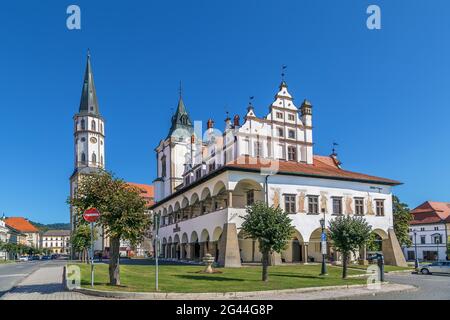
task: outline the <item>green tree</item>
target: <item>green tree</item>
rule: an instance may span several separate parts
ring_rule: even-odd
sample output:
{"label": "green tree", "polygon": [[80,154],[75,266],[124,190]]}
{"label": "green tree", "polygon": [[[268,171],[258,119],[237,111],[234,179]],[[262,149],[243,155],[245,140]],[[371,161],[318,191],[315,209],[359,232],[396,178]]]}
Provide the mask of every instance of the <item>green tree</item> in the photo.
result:
{"label": "green tree", "polygon": [[369,239],[371,231],[371,227],[363,217],[356,217],[346,216],[344,217],[338,217],[329,223],[330,238],[333,242],[333,244],[337,251],[341,252],[343,259],[343,278],[347,278],[347,266],[350,253],[354,253],[365,244],[366,244]]}
{"label": "green tree", "polygon": [[367,250],[370,251],[382,251],[382,240],[380,236],[375,233],[371,233],[368,240],[367,245]]}
{"label": "green tree", "polygon": [[291,239],[294,229],[291,225],[291,220],[288,215],[288,214],[278,207],[269,206],[262,202],[257,202],[247,208],[247,215],[240,217],[244,220],[241,227],[246,237],[259,240],[259,249],[262,254],[262,281],[268,281],[268,274],[269,258],[272,253],[277,252],[279,253],[286,248],[288,239]]}
{"label": "green tree", "polygon": [[67,201],[76,209],[77,219],[78,223],[83,220],[82,215],[85,210],[92,207],[97,208],[101,214],[97,224],[101,226],[110,240],[109,276],[111,285],[120,285],[120,269],[119,258],[120,240],[129,241],[132,246],[142,241],[145,231],[149,229],[151,222],[149,216],[145,213],[146,207],[146,202],[140,195],[140,190],[127,184],[123,180],[116,177],[111,173],[106,171],[83,176],[79,184],[76,195]]}
{"label": "green tree", "polygon": [[[87,263],[89,262],[88,255],[88,251],[91,245],[91,231],[89,226],[85,223],[80,223],[72,234],[71,241],[72,246],[75,252],[79,253],[80,260],[84,261]],[[96,233],[94,229],[94,241],[96,238]]]}
{"label": "green tree", "polygon": [[401,202],[397,196],[393,196],[393,216],[394,230],[400,245],[401,246],[405,246],[409,247],[413,244],[409,236],[409,232],[410,222],[413,218],[413,215],[411,214],[407,204]]}

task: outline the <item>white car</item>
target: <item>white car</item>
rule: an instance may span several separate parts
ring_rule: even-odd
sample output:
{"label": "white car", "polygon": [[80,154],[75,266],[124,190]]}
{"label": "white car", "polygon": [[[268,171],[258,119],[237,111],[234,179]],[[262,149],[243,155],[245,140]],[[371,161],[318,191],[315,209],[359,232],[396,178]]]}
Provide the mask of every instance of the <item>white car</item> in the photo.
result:
{"label": "white car", "polygon": [[428,265],[421,266],[419,267],[419,271],[421,274],[425,274],[442,273],[450,274],[450,261],[437,261],[439,262],[434,262]]}
{"label": "white car", "polygon": [[20,256],[19,259],[19,261],[29,261],[29,260],[28,256]]}

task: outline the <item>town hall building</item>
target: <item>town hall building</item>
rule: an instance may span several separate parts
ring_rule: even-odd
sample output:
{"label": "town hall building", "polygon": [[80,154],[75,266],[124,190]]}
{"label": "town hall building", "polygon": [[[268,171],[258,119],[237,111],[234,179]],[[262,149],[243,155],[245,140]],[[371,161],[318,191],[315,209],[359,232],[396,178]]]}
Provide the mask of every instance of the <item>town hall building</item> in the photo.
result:
{"label": "town hall building", "polygon": [[[405,260],[393,229],[392,198],[392,188],[400,183],[394,180],[353,172],[343,169],[337,155],[323,156],[314,154],[313,131],[313,105],[305,99],[300,106],[296,105],[285,81],[282,81],[266,116],[259,116],[257,111],[250,102],[242,121],[239,115],[225,119],[223,132],[215,128],[213,119],[208,120],[205,132],[192,122],[181,95],[167,135],[156,148],[157,162],[155,186],[155,203],[152,207],[153,212],[161,218],[158,236],[160,240],[160,255],[166,259],[200,261],[206,253],[210,253],[221,266],[238,267],[247,262],[261,262],[257,241],[245,237],[240,229],[247,207],[257,201],[263,201],[276,207],[280,207],[290,214],[295,231],[287,248],[280,254],[273,254],[273,263],[316,262],[322,259],[320,246],[321,230],[320,220],[325,216],[326,224],[337,216],[347,215],[364,217],[372,227],[373,232],[382,238],[382,249],[387,264],[406,265]],[[329,261],[339,261],[341,257],[329,242],[327,250]],[[359,255],[352,258],[364,261],[366,257],[365,248],[361,248]]]}

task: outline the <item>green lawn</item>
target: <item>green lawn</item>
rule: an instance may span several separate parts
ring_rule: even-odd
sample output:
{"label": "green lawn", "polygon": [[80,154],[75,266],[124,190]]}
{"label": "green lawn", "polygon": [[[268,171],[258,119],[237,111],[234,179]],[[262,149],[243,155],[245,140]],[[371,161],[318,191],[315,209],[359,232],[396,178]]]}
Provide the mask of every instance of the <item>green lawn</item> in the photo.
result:
{"label": "green lawn", "polygon": [[[352,278],[345,280],[341,279],[342,269],[338,267],[328,267],[328,276],[323,277],[319,276],[320,270],[320,265],[275,266],[269,268],[269,282],[264,284],[261,280],[261,267],[219,268],[222,273],[218,274],[202,274],[196,273],[205,268],[201,266],[170,265],[161,265],[159,271],[159,287],[161,292],[227,292],[272,290],[323,286],[365,284],[366,278]],[[102,290],[145,292],[154,291],[155,281],[155,267],[147,265],[121,265],[121,287],[113,287],[108,285],[108,264],[96,264],[95,269],[95,289]],[[76,264],[81,267],[82,281],[82,287],[90,288],[90,267],[85,264]],[[349,270],[349,275],[356,275],[364,272],[358,270]]]}
{"label": "green lawn", "polygon": [[[413,271],[414,268],[412,267],[402,267],[389,265],[385,265],[384,267],[384,271],[386,272],[397,271],[401,271],[408,270]],[[368,267],[368,266],[353,264],[348,266],[349,268],[356,269],[366,270]]]}
{"label": "green lawn", "polygon": [[4,264],[15,263],[15,261],[11,260],[0,260],[0,264]]}

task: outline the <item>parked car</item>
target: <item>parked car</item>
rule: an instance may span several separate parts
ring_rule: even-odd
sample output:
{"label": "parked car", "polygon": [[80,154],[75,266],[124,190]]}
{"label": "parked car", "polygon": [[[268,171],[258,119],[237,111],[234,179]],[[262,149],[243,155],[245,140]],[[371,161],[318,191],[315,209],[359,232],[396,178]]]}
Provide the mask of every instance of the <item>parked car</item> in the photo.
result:
{"label": "parked car", "polygon": [[27,256],[20,256],[19,259],[19,261],[29,261],[29,257]]}
{"label": "parked car", "polygon": [[450,261],[438,261],[430,264],[426,265],[419,266],[419,271],[421,274],[425,274],[442,273],[450,274]]}
{"label": "parked car", "polygon": [[40,260],[40,256],[35,255],[34,257],[33,255],[31,260]]}
{"label": "parked car", "polygon": [[46,255],[47,256],[43,256],[42,259],[43,260],[49,260],[52,258],[50,256]]}

